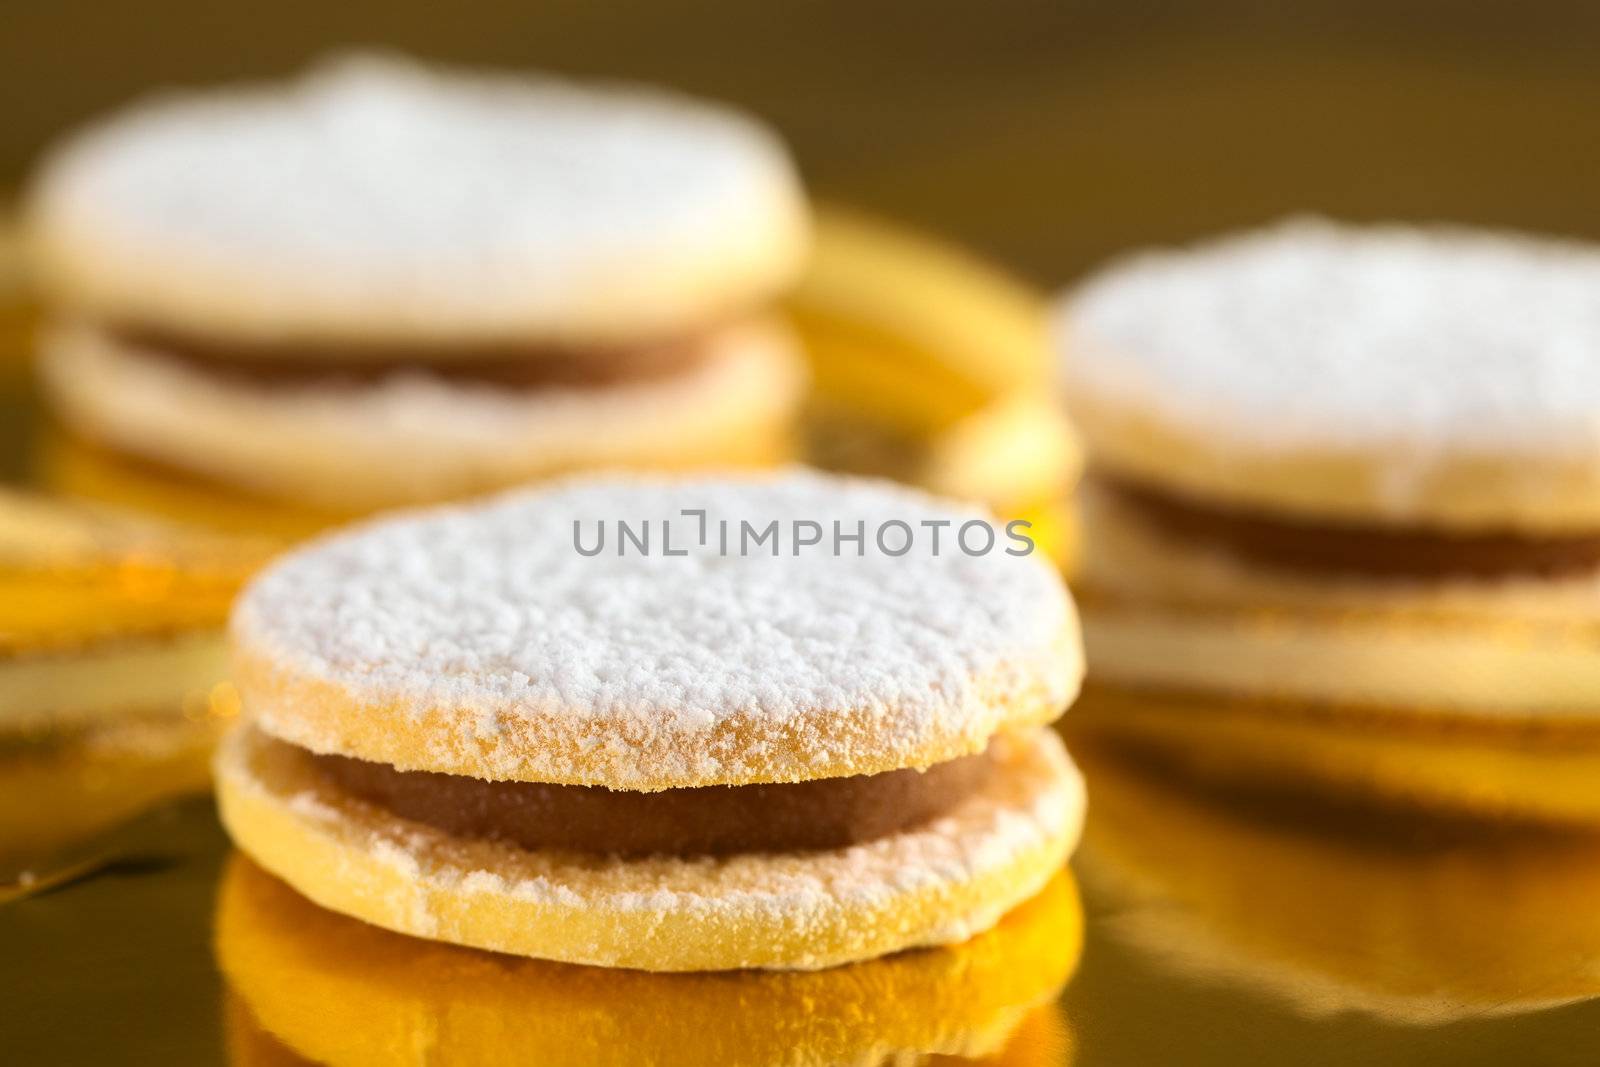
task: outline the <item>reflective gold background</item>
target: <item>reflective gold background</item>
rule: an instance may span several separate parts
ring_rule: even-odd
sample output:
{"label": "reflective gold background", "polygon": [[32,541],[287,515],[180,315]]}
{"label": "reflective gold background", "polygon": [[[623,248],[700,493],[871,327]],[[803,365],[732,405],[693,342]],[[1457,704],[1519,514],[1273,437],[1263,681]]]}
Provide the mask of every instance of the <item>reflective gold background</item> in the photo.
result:
{"label": "reflective gold background", "polygon": [[[170,0],[131,4],[8,0],[0,20],[0,187],[20,182],[35,151],[55,132],[151,84],[285,72],[331,44],[385,43],[430,56],[656,80],[750,105],[785,130],[817,192],[943,231],[1053,284],[1128,244],[1185,237],[1308,209],[1352,217],[1446,218],[1600,237],[1600,9],[1586,3],[1219,3],[747,4],[687,0],[626,6],[578,0],[239,4]],[[1279,798],[1221,797],[1168,783],[1129,760],[1080,745],[1090,779],[1092,816],[1079,866],[1087,918],[1085,955],[1032,1060],[1092,1064],[1591,1063],[1600,1057],[1600,1005],[1581,999],[1600,989],[1600,841],[1588,835],[1445,822],[1356,809],[1304,812]],[[0,1045],[11,1062],[222,1062],[227,1011],[211,951],[211,913],[226,847],[203,801],[175,810],[139,861],[73,888],[0,910]],[[12,472],[28,409],[0,397],[0,468]]]}
{"label": "reflective gold background", "polygon": [[[1085,909],[1083,958],[1053,1013],[1027,1016],[998,1062],[1050,1065],[1241,1064],[1592,1064],[1600,1003],[1583,999],[1600,990],[1600,844],[1593,837],[1334,809],[1203,792],[1175,784],[1087,743],[1079,746],[1095,800],[1084,845],[1075,864]],[[61,892],[0,909],[0,1020],[12,1063],[223,1063],[241,1040],[240,997],[226,994],[210,944],[226,847],[203,801],[172,812],[162,846],[137,863]],[[466,1032],[474,1025],[516,1025],[515,1020],[432,1015],[458,1045],[495,1040]],[[869,1031],[875,1011],[897,1032],[906,1030],[906,1006],[862,1001],[851,1025]],[[304,1026],[323,1035],[356,1026],[343,999]],[[367,978],[380,989],[398,984],[394,966],[376,966]],[[436,1011],[419,992],[412,1010],[423,1018]],[[386,943],[407,940],[372,930],[363,936]],[[1051,950],[1033,943],[1023,956],[1037,959]],[[611,1062],[631,1062],[626,1049],[613,1047]],[[361,960],[351,957],[345,978],[358,977]],[[290,1001],[297,975],[280,976]],[[353,922],[324,915],[330,931]],[[734,997],[728,1011],[749,1010],[744,998]]]}

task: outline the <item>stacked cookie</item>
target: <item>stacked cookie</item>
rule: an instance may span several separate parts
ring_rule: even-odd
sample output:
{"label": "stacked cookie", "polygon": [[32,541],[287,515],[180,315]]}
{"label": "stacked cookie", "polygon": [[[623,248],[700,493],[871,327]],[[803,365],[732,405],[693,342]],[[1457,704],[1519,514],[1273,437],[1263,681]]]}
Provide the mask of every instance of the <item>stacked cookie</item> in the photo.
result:
{"label": "stacked cookie", "polygon": [[1063,305],[1059,321],[1068,404],[1088,443],[1093,471],[1087,505],[1086,638],[1095,677],[1117,686],[1298,707],[1361,709],[1367,718],[1429,717],[1573,724],[1593,717],[1600,672],[1591,644],[1600,615],[1600,457],[1595,427],[1600,405],[1600,255],[1588,248],[1522,237],[1439,228],[1360,228],[1297,220],[1260,233],[1120,262],[1082,286]]}
{"label": "stacked cookie", "polygon": [[[536,957],[649,970],[816,968],[971,936],[1041,889],[1069,855],[1082,819],[1082,784],[1049,724],[1074,698],[1082,668],[1074,609],[1053,566],[1002,539],[980,551],[982,516],[908,489],[797,472],[757,480],[693,481],[601,479],[373,524],[296,552],[271,567],[240,599],[233,618],[234,673],[248,725],[225,742],[216,767],[222,818],[237,844],[263,866],[324,906],[406,933]],[[626,522],[599,540],[595,523]]]}
{"label": "stacked cookie", "polygon": [[647,90],[433,71],[370,57],[317,68],[293,84],[169,96],[139,104],[74,138],[47,161],[29,203],[30,236],[56,317],[43,348],[42,373],[57,412],[75,436],[135,473],[95,484],[118,486],[151,465],[334,515],[466,495],[578,468],[765,463],[786,454],[804,375],[792,341],[768,307],[799,271],[808,243],[808,215],[784,148],[758,123],[714,106]]}

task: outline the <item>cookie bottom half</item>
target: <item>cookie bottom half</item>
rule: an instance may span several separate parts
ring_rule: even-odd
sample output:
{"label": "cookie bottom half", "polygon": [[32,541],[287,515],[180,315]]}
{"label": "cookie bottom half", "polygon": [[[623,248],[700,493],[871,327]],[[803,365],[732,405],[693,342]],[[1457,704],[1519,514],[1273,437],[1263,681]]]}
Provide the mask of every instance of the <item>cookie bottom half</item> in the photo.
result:
{"label": "cookie bottom half", "polygon": [[235,732],[219,753],[216,771],[221,817],[237,844],[259,864],[327,908],[403,933],[524,956],[640,970],[818,969],[914,947],[958,943],[994,925],[1008,910],[1039,891],[1070,855],[1082,826],[1082,781],[1053,732],[1039,728],[995,738],[996,773],[953,809],[925,825],[857,845],[829,850],[706,857],[619,857],[554,850],[529,850],[491,840],[461,838],[400,817],[341,791],[319,772],[310,753],[246,727]]}
{"label": "cookie bottom half", "polygon": [[1119,686],[1271,701],[1370,709],[1387,717],[1452,717],[1519,722],[1532,720],[1592,729],[1600,719],[1600,658],[1592,654],[1600,635],[1600,573],[1415,580],[1314,576],[1261,565],[1159,532],[1104,493],[1085,493],[1085,561],[1074,589],[1082,612],[1087,656],[1097,680]]}
{"label": "cookie bottom half", "polygon": [[372,381],[265,384],[178,362],[126,344],[90,324],[64,325],[50,332],[41,346],[40,377],[63,423],[71,432],[106,450],[275,503],[305,518],[456,499],[577,471],[618,467],[664,470],[772,465],[793,457],[795,420],[806,373],[794,342],[781,322],[765,319],[731,325],[706,337],[699,361],[656,379],[607,385],[531,387],[457,380],[445,374],[405,371]]}

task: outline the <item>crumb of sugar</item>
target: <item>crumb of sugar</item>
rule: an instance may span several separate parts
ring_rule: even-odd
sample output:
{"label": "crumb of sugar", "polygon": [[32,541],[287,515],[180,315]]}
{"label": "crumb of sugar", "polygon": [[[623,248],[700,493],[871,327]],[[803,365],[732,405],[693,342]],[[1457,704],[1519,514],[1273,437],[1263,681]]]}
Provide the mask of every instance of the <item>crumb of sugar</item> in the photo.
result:
{"label": "crumb of sugar", "polygon": [[[1057,320],[1067,392],[1152,415],[1189,432],[1266,448],[1400,448],[1397,460],[1449,451],[1565,453],[1600,451],[1600,252],[1575,243],[1446,227],[1352,226],[1296,218],[1266,229],[1175,251],[1132,255],[1091,278],[1060,303]],[[1392,491],[1402,495],[1412,471],[1401,466]]]}
{"label": "crumb of sugar", "polygon": [[303,818],[320,821],[325,821],[335,818],[338,813],[336,808],[324,802],[316,791],[308,789],[296,793],[287,798],[285,805],[288,810]]}
{"label": "crumb of sugar", "polygon": [[[577,720],[588,732],[585,744],[626,765],[635,740],[705,732],[734,715],[776,725],[816,712],[869,710],[883,729],[916,738],[937,727],[960,734],[975,702],[1044,690],[1064,704],[1076,682],[1075,665],[1063,661],[1060,636],[1073,628],[1072,607],[1057,573],[1039,556],[931,554],[926,538],[902,557],[882,554],[870,533],[886,520],[963,522],[983,515],[902,487],[796,470],[768,476],[697,480],[619,476],[584,480],[367,525],[287,556],[262,575],[239,600],[233,622],[235,641],[303,676],[333,683],[373,703],[423,711],[450,709],[459,728],[440,731],[434,743],[441,754],[480,740],[486,717],[500,736],[549,717]],[[771,522],[866,523],[865,555],[833,555],[830,547],[782,555],[720,555],[716,523]],[[656,522],[654,555],[615,554],[616,519]],[[723,744],[684,748],[683,758],[705,772],[764,754]],[[602,555],[585,557],[573,547],[575,521],[589,544],[601,519],[613,536]],[[834,762],[841,755],[811,737],[794,742],[811,762]],[[704,509],[713,534],[698,546],[682,509]],[[661,521],[672,520],[675,556],[660,555]],[[845,734],[826,743],[835,749],[862,743]],[[274,727],[271,707],[258,710],[263,726]],[[977,679],[1003,692],[976,694]]]}

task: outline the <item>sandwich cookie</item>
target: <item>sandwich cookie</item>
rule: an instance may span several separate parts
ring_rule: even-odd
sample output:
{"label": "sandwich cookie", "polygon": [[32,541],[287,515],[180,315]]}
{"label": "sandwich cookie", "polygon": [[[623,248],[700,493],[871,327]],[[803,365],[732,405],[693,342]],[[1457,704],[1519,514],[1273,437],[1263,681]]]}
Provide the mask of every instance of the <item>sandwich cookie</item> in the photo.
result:
{"label": "sandwich cookie", "polygon": [[44,382],[61,418],[75,433],[126,454],[281,501],[351,512],[475,493],[582,467],[764,464],[785,455],[805,373],[793,343],[769,305],[796,275],[808,248],[808,216],[793,168],[780,143],[758,123],[716,106],[642,89],[428,70],[395,59],[355,58],[317,68],[290,85],[232,88],[144,101],[75,137],[48,158],[31,195],[27,216],[41,283],[57,311],[42,350]]}
{"label": "sandwich cookie", "polygon": [[1050,1002],[1068,981],[1082,952],[1083,914],[1071,875],[1064,871],[992,929],[965,943],[820,971],[663,975],[505,957],[404,937],[317,907],[243,857],[235,857],[224,871],[215,914],[215,951],[230,994],[229,1043],[236,1063],[270,1062],[273,1047],[330,1067],[375,1063],[706,1064],[758,1067],[924,1062],[923,1056],[984,1057],[983,1062],[1065,1064],[1065,1057],[1026,1059],[1071,1041]]}
{"label": "sandwich cookie", "polygon": [[232,618],[234,676],[248,724],[225,741],[216,768],[222,818],[238,846],[317,903],[404,933],[546,959],[649,970],[810,969],[969,938],[1041,888],[1069,855],[1082,820],[1082,784],[1049,724],[1074,698],[1082,671],[1075,612],[1058,576],[1043,558],[1016,547],[979,551],[984,515],[891,485],[793,471],[765,478],[703,481],[600,479],[397,519],[341,534],[278,561],[243,593]]}
{"label": "sandwich cookie", "polygon": [[1062,302],[1058,327],[1068,406],[1087,443],[1092,472],[1085,502],[1087,552],[1083,581],[1087,644],[1099,678],[1115,684],[1489,717],[1593,718],[1600,670],[1591,648],[1600,631],[1600,452],[1594,447],[1594,415],[1600,406],[1600,252],[1573,244],[1447,228],[1353,227],[1295,220],[1262,232],[1124,261],[1091,279]]}

